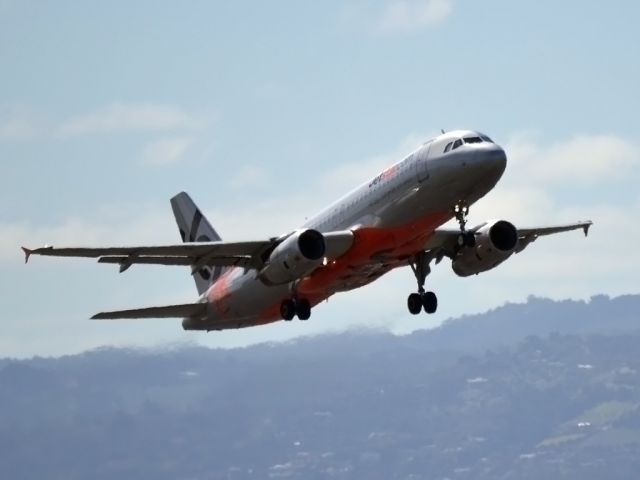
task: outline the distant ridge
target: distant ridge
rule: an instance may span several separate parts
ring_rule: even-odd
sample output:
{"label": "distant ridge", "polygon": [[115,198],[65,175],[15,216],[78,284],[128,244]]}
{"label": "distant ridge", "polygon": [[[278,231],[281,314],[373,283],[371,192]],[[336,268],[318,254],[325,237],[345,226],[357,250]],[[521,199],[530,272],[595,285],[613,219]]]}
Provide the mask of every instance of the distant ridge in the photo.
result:
{"label": "distant ridge", "polygon": [[226,350],[197,347],[145,350],[105,348],[71,356],[0,362],[0,469],[4,478],[233,479],[416,479],[473,478],[479,480],[561,478],[567,480],[636,479],[640,454],[640,336],[638,321],[640,295],[612,298],[597,296],[588,301],[554,301],[531,297],[524,303],[507,305],[485,313],[452,320],[438,328],[400,336],[368,330],[304,338],[294,341]]}
{"label": "distant ridge", "polygon": [[[482,313],[467,315],[447,320],[437,328],[418,330],[406,335],[397,336],[380,329],[362,329],[336,333],[327,333],[280,342],[271,342],[233,349],[239,351],[250,350],[258,352],[266,349],[273,354],[273,349],[305,350],[310,344],[321,351],[325,348],[334,351],[341,348],[351,348],[353,342],[360,342],[363,349],[372,348],[383,344],[387,346],[397,344],[423,351],[449,351],[475,353],[498,347],[514,345],[529,336],[546,336],[552,333],[583,335],[594,334],[614,335],[624,333],[640,332],[640,294],[629,294],[616,297],[596,295],[587,300],[554,300],[530,295],[524,303],[509,303]],[[97,354],[115,351],[134,356],[180,350],[181,346],[173,345],[167,348],[157,347],[146,349],[101,347],[78,355]],[[0,358],[0,368],[14,359]],[[206,352],[206,347],[190,347],[183,347],[194,350],[200,348]],[[31,361],[47,361],[49,358],[39,358]],[[59,357],[63,359],[71,359],[77,355]]]}
{"label": "distant ridge", "polygon": [[638,332],[640,328],[640,294],[611,297],[604,295],[592,296],[589,301],[575,300],[554,301],[550,299],[531,296],[523,303],[509,303],[483,313],[464,316],[446,321],[437,328],[413,332],[408,338],[422,344],[423,348],[434,349],[448,349],[475,352],[499,346],[512,345],[531,335],[544,336],[553,333],[585,335],[590,334],[618,334],[628,332]]}

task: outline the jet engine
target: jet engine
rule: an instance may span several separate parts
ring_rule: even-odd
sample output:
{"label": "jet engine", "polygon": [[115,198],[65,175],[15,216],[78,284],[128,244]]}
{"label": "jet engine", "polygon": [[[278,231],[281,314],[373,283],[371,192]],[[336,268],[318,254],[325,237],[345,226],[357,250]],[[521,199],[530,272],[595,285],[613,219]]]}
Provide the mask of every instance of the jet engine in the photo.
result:
{"label": "jet engine", "polygon": [[325,237],[315,229],[297,230],[287,237],[272,250],[258,276],[267,284],[274,285],[284,284],[302,277],[312,271],[321,264],[326,250]]}
{"label": "jet engine", "polygon": [[517,230],[510,222],[502,220],[498,220],[487,223],[475,232],[475,246],[471,247],[462,247],[453,259],[452,263],[452,267],[455,273],[459,276],[465,277],[492,269],[503,262],[513,254],[516,248],[518,241],[518,234]]}

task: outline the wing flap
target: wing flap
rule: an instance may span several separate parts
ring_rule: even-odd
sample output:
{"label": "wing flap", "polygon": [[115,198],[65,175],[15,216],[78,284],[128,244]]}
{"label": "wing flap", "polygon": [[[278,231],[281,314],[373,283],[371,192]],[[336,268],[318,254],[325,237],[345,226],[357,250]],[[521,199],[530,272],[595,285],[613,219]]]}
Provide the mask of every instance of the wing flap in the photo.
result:
{"label": "wing flap", "polygon": [[[115,264],[128,267],[134,264],[169,265],[176,266],[193,266],[195,258],[183,256],[103,256],[98,258],[98,263]],[[252,256],[230,256],[228,257],[208,257],[197,260],[198,269],[209,265],[212,267],[217,266],[250,266],[253,262]]]}
{"label": "wing flap", "polygon": [[206,315],[207,303],[195,303],[191,304],[182,304],[165,306],[153,307],[96,313],[91,319],[101,320],[120,319],[135,319],[158,318],[174,318],[197,317]]}

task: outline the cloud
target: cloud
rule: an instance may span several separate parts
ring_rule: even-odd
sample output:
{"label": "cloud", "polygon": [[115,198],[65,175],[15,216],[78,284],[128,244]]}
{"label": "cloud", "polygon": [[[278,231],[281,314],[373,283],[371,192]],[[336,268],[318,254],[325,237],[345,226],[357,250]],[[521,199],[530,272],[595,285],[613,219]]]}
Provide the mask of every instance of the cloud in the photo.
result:
{"label": "cloud", "polygon": [[509,160],[510,168],[524,181],[529,182],[533,181],[588,185],[600,184],[605,181],[623,178],[634,168],[640,165],[640,149],[637,145],[622,138],[611,134],[587,135],[577,135],[570,139],[544,145],[537,142],[529,135],[515,135],[505,146]]}
{"label": "cloud", "polygon": [[115,102],[100,110],[76,116],[64,122],[57,131],[58,135],[63,137],[89,134],[108,133],[130,131],[156,131],[182,129],[191,130],[201,127],[203,123],[181,109],[173,106],[143,103],[128,103]]}
{"label": "cloud", "polygon": [[260,166],[254,165],[247,165],[242,167],[237,171],[233,175],[229,182],[232,188],[240,190],[259,187],[264,184],[272,181],[272,179],[269,171]]}
{"label": "cloud", "polygon": [[453,8],[453,0],[392,0],[385,8],[378,19],[378,27],[379,31],[388,33],[397,32],[409,32],[431,27],[442,23],[451,15]]}
{"label": "cloud", "polygon": [[142,160],[145,165],[160,166],[175,164],[184,160],[185,154],[194,143],[194,138],[190,136],[185,136],[167,139],[157,140],[145,146],[142,153]]}
{"label": "cloud", "polygon": [[116,208],[109,208],[100,209],[89,218],[68,218],[57,225],[36,225],[25,222],[0,224],[0,262],[16,263],[21,258],[20,245],[34,248],[47,244],[55,246],[94,246],[155,243],[164,241],[172,243],[177,239],[177,228],[174,223],[170,211],[166,209],[161,212],[135,206],[124,205]]}
{"label": "cloud", "polygon": [[[508,184],[500,185],[471,208],[471,217],[476,223],[493,218],[504,218],[520,225],[528,225],[542,219],[554,218],[557,214],[556,206],[550,193],[541,188],[518,186]],[[453,221],[452,225],[456,225]]]}
{"label": "cloud", "polygon": [[[590,219],[599,222],[592,212],[602,212],[605,208],[615,209],[619,214],[629,207],[620,200],[608,200],[614,197],[627,197],[627,202],[633,194],[630,186],[640,181],[640,173],[637,167],[640,163],[640,149],[632,142],[619,136],[599,134],[590,136],[580,135],[546,144],[536,139],[529,133],[517,133],[504,146],[508,159],[507,168],[503,177],[495,188],[471,208],[470,223],[475,224],[491,218],[505,218],[521,228],[551,223],[561,223]],[[615,228],[624,229],[623,221]],[[588,191],[578,188],[574,187],[588,187]],[[583,205],[583,211],[574,209]]]}
{"label": "cloud", "polygon": [[36,119],[32,113],[22,108],[18,108],[9,113],[4,119],[0,119],[0,141],[22,141],[29,140],[39,135],[43,131],[43,127],[40,122]]}

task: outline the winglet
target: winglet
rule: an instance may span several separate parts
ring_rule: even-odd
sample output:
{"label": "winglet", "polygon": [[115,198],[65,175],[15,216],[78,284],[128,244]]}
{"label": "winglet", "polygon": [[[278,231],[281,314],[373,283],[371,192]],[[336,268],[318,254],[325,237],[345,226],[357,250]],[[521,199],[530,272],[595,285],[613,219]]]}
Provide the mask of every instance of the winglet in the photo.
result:
{"label": "winglet", "polygon": [[585,237],[589,236],[588,235],[589,230],[592,225],[592,223],[593,222],[589,221],[583,226],[583,229]]}
{"label": "winglet", "polygon": [[27,263],[33,251],[25,247],[21,247],[25,255],[25,264]]}

